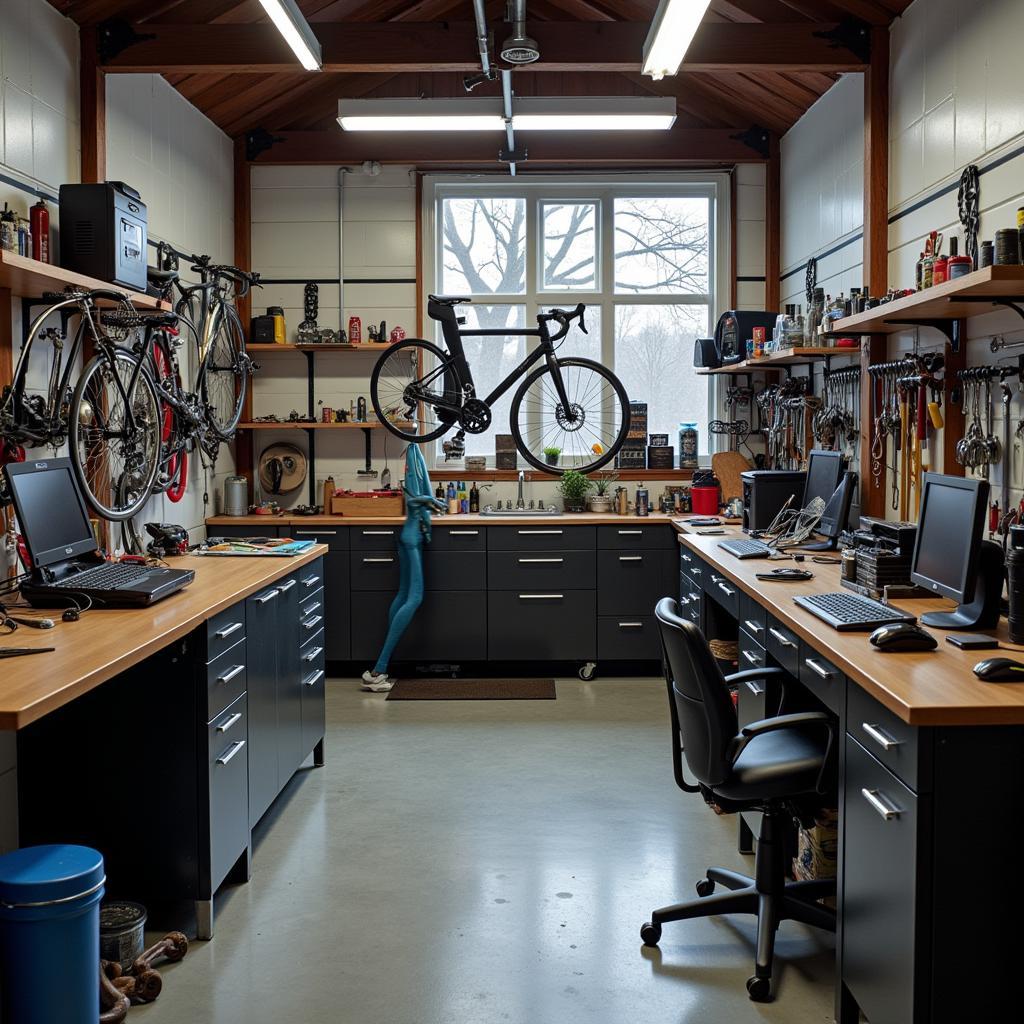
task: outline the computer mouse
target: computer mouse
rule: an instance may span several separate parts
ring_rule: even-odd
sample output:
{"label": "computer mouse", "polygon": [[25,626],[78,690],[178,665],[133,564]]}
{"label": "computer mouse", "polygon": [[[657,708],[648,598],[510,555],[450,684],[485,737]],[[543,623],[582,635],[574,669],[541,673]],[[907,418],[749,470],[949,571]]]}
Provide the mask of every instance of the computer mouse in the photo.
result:
{"label": "computer mouse", "polygon": [[872,632],[869,639],[872,644],[880,650],[887,652],[909,652],[934,650],[938,645],[934,636],[919,626],[909,623],[898,622],[882,625]]}
{"label": "computer mouse", "polygon": [[975,675],[980,679],[991,682],[1002,682],[1015,681],[1024,682],[1024,664],[1005,657],[993,657],[978,662],[973,669]]}

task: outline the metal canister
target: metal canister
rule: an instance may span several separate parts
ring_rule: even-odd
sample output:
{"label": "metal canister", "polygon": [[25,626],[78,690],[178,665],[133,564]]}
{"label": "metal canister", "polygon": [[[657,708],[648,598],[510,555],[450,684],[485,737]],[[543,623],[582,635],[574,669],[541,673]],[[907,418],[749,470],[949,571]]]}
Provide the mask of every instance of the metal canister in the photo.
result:
{"label": "metal canister", "polygon": [[649,490],[645,488],[638,488],[636,492],[635,507],[637,516],[649,516]]}
{"label": "metal canister", "polygon": [[223,492],[224,496],[222,514],[229,516],[245,516],[248,511],[248,483],[245,477],[235,475],[225,479]]}
{"label": "metal canister", "polygon": [[362,342],[361,319],[356,316],[350,316],[348,323],[348,339],[350,344],[357,344]]}
{"label": "metal canister", "polygon": [[857,564],[856,551],[854,547],[843,548],[841,555],[841,576],[843,580],[855,583],[857,578]]}
{"label": "metal canister", "polygon": [[330,423],[334,422],[334,408],[326,405],[322,407],[322,423]]}

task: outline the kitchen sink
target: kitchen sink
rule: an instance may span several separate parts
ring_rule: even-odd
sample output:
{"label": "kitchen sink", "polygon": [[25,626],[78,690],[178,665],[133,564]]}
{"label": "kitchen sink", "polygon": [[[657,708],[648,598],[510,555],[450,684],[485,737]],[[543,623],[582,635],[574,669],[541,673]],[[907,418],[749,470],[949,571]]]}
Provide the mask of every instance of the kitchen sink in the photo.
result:
{"label": "kitchen sink", "polygon": [[479,515],[492,517],[533,518],[548,517],[562,515],[563,511],[552,506],[546,509],[542,508],[529,509],[525,508],[511,509],[498,509],[487,505]]}

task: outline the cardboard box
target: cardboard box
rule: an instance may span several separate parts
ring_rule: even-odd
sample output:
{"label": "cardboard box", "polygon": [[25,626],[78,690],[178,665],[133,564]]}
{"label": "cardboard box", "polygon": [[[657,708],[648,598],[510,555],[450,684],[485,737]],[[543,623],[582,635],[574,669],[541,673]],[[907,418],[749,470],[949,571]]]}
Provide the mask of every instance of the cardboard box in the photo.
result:
{"label": "cardboard box", "polygon": [[401,491],[381,492],[343,492],[338,492],[332,497],[330,513],[334,515],[356,517],[392,516],[401,518],[404,514],[404,500]]}

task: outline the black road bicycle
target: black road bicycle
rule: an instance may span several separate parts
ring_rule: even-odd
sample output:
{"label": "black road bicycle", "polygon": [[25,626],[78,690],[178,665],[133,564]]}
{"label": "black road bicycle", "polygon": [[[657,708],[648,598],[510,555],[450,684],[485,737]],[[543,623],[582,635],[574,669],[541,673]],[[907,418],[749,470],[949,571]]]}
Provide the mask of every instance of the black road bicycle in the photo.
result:
{"label": "black road bicycle", "polygon": [[[471,299],[430,295],[427,314],[440,323],[447,351],[423,339],[405,339],[380,356],[371,375],[370,396],[376,415],[391,433],[407,442],[428,443],[456,428],[456,451],[464,441],[464,433],[479,434],[491,427],[493,404],[523,377],[510,405],[510,429],[519,452],[529,464],[542,471],[559,474],[571,469],[587,473],[607,465],[616,455],[629,430],[629,400],[622,382],[606,367],[591,359],[555,356],[556,349],[576,320],[586,334],[583,303],[571,311],[555,310],[537,315],[537,328],[487,328],[460,330],[465,320],[454,309]],[[534,336],[541,342],[489,395],[478,396],[462,342],[463,337]],[[554,467],[545,460],[544,449],[559,448],[560,464]],[[553,334],[548,331],[551,323],[557,325]]]}

